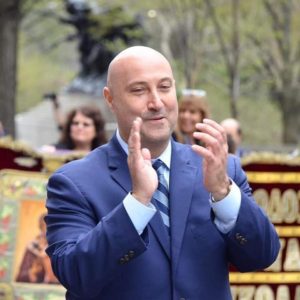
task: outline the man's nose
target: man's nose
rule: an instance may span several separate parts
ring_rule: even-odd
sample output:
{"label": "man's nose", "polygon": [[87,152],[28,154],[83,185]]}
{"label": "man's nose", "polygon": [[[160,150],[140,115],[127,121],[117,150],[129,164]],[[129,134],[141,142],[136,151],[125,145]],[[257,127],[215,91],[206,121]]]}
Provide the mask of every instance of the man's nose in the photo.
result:
{"label": "man's nose", "polygon": [[163,105],[162,99],[160,93],[158,91],[154,91],[150,93],[150,98],[148,102],[148,108],[151,109],[160,109]]}

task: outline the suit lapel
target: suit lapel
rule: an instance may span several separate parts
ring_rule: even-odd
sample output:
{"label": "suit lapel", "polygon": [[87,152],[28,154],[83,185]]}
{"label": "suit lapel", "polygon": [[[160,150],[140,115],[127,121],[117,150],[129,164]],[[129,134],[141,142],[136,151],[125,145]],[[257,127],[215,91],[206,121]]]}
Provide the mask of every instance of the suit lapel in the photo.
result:
{"label": "suit lapel", "polygon": [[122,148],[117,140],[116,135],[114,135],[109,144],[107,149],[108,155],[108,163],[109,167],[111,170],[111,175],[115,182],[121,186],[125,191],[127,194],[131,189],[131,180],[127,163],[127,155]]}
{"label": "suit lapel", "polygon": [[191,155],[187,155],[187,148],[174,143],[172,144],[172,156],[170,178],[170,198],[171,230],[172,258],[173,270],[175,270],[182,244],[191,202],[194,187],[197,183],[195,182],[197,169],[199,169],[192,165]]}
{"label": "suit lapel", "polygon": [[[108,153],[108,163],[111,170],[111,175],[115,182],[121,186],[125,191],[127,193],[132,189],[131,179],[127,163],[127,155],[122,148],[117,140],[116,135],[114,135],[107,147]],[[152,230],[158,241],[162,247],[169,259],[170,257],[170,240],[166,231],[158,210],[151,220],[149,224]]]}

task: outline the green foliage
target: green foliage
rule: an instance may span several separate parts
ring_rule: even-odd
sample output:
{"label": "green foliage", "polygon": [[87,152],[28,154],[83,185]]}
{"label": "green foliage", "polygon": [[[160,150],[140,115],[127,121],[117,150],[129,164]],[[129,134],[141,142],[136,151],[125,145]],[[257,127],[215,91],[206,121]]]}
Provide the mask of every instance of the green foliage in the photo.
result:
{"label": "green foliage", "polygon": [[[280,113],[277,106],[262,94],[255,97],[249,95],[240,97],[238,104],[238,109],[240,113],[239,119],[243,132],[243,144],[251,148],[258,146],[262,148],[275,146],[281,144],[282,130],[282,125]],[[219,122],[226,118],[230,117],[229,104],[229,98],[226,90],[221,90],[213,84],[205,84],[199,88],[201,88],[207,91],[207,98],[211,114],[211,117]]]}
{"label": "green foliage", "polygon": [[58,0],[54,0],[50,2],[47,0],[24,0],[22,3],[22,13],[23,17],[20,29],[17,68],[18,68],[17,85],[17,94],[16,103],[17,113],[27,110],[42,101],[42,95],[47,92],[52,91],[57,92],[63,88],[75,75],[77,69],[75,44],[63,42],[66,36],[73,32],[70,27],[61,25],[56,16],[62,14],[63,10],[62,1]]}
{"label": "green foliage", "polygon": [[[97,39],[123,24],[131,24],[134,20],[133,16],[138,12],[144,19],[144,23],[148,30],[147,44],[159,50],[165,49],[162,45],[168,45],[170,51],[177,87],[179,91],[183,88],[200,88],[206,90],[212,117],[218,121],[230,117],[228,84],[229,80],[213,27],[201,0],[189,0],[183,1],[177,0],[125,1],[131,12],[117,9],[118,5],[124,5],[124,1],[118,0],[97,0],[101,8],[112,8],[112,13],[93,15],[92,20],[99,23],[99,27],[90,27],[91,34]],[[273,36],[271,23],[260,0],[240,1],[241,15],[240,23],[241,37],[241,57],[240,61],[241,89],[241,96],[237,103],[240,121],[244,132],[244,141],[246,145],[275,145],[281,143],[282,123],[278,107],[271,102],[266,91],[271,82],[264,72],[260,53],[248,39],[249,35],[253,34],[264,43],[267,50],[273,45],[270,41]],[[71,26],[65,26],[45,17],[39,25],[34,22],[35,16],[30,14],[26,20],[28,27],[33,24],[30,30],[23,28],[22,40],[19,53],[18,97],[17,102],[18,111],[23,111],[40,102],[44,93],[51,90],[58,91],[76,74],[75,58],[77,54],[74,43],[70,45],[62,45],[54,50],[45,51],[52,41],[59,40],[67,34],[74,31]],[[230,1],[223,1],[213,0],[214,4],[217,8],[218,17],[222,19],[222,27],[227,47],[230,47],[232,30]],[[113,41],[105,40],[105,46],[114,51],[124,48],[124,43],[120,38]],[[124,30],[126,36],[137,39],[142,35],[138,28],[137,30]],[[298,45],[299,37],[299,31],[293,31],[292,45]],[[41,0],[35,2],[39,9],[43,9],[49,1]],[[157,14],[155,18],[150,19],[147,14],[150,9],[155,10]],[[186,75],[190,71],[192,86],[185,86],[187,81]],[[300,18],[293,18],[293,28],[298,28]],[[172,33],[167,42],[164,35],[169,29]],[[27,11],[35,1],[27,0]],[[63,12],[62,1],[52,1],[60,5],[60,12]]]}
{"label": "green foliage", "polygon": [[[19,50],[18,67],[18,75],[17,104],[17,112],[22,112],[38,104],[42,99],[43,94],[49,91],[58,91],[68,83],[75,74],[75,68],[69,68],[66,61],[62,62],[62,53],[59,54],[60,51],[54,51],[46,54],[32,49],[29,54],[22,46]],[[66,55],[70,50],[74,53],[75,49],[65,47]]]}
{"label": "green foliage", "polygon": [[135,41],[141,41],[144,35],[144,31],[139,25],[136,18],[132,12],[125,10],[122,6],[118,5],[119,6],[113,6],[108,9],[103,13],[99,14],[92,14],[88,17],[92,24],[89,29],[89,33],[93,39],[100,42],[106,47],[113,52],[118,52],[126,47],[126,40],[132,43]]}

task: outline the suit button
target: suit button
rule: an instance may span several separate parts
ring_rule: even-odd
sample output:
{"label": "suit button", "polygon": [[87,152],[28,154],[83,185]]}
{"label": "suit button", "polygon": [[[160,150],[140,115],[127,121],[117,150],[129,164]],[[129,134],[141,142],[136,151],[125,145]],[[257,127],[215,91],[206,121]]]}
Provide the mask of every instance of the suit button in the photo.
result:
{"label": "suit button", "polygon": [[124,257],[124,259],[127,263],[130,259],[129,255],[125,254]]}
{"label": "suit button", "polygon": [[128,253],[129,257],[132,258],[134,257],[135,252],[132,250],[131,249]]}
{"label": "suit button", "polygon": [[119,263],[121,264],[125,264],[126,261],[124,257],[122,257],[121,259],[120,257]]}
{"label": "suit button", "polygon": [[240,244],[243,245],[245,245],[247,243],[247,239],[243,238],[240,240]]}
{"label": "suit button", "polygon": [[242,238],[243,237],[239,234],[241,233],[236,233],[235,237],[237,240],[241,240]]}

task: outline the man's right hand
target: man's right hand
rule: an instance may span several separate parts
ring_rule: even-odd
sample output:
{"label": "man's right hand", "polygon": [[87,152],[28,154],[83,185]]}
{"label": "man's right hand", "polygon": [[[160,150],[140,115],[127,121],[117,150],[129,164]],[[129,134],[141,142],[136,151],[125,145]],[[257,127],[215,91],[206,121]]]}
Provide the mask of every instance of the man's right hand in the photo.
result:
{"label": "man's right hand", "polygon": [[150,149],[145,148],[141,149],[141,137],[140,132],[142,123],[142,119],[138,117],[134,121],[130,133],[128,141],[128,164],[132,182],[132,193],[133,197],[147,206],[150,202],[153,194],[157,188],[158,184],[158,179],[157,174],[152,166]]}

